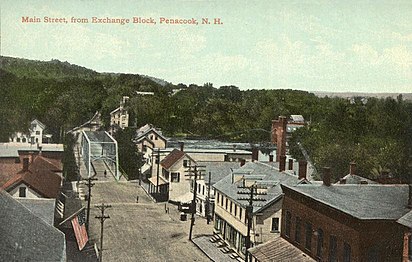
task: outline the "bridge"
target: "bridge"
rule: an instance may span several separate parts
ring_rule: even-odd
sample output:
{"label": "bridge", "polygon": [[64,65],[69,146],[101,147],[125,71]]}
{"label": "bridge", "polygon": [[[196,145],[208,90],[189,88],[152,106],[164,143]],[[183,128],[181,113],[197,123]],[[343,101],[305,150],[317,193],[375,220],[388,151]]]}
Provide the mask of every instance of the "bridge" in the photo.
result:
{"label": "bridge", "polygon": [[79,141],[79,165],[82,166],[80,174],[83,178],[90,178],[97,175],[100,177],[113,176],[116,180],[120,180],[121,174],[119,171],[118,154],[118,147],[117,142],[110,134],[105,131],[82,131]]}

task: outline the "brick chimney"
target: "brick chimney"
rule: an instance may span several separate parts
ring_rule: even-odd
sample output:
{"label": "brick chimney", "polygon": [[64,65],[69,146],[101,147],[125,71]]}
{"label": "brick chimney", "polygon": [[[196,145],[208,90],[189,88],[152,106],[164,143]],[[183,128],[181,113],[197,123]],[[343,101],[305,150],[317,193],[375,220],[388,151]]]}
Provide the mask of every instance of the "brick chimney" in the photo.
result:
{"label": "brick chimney", "polygon": [[289,170],[293,170],[293,160],[294,159],[290,158],[288,164],[288,168]]}
{"label": "brick chimney", "polygon": [[259,151],[257,148],[253,148],[252,151],[252,161],[258,161],[258,157]]}
{"label": "brick chimney", "polygon": [[276,161],[279,162],[280,160],[280,156],[285,155],[286,155],[286,132],[287,118],[284,116],[279,116],[278,120],[273,120],[272,123],[272,129],[271,131],[272,135],[272,139],[271,139],[273,144],[276,144],[277,148],[276,153]]}
{"label": "brick chimney", "polygon": [[273,158],[274,159],[273,155],[269,155],[269,162],[273,162]]}
{"label": "brick chimney", "polygon": [[411,208],[412,208],[412,185],[410,181],[409,186],[409,192],[408,203],[408,207]]}
{"label": "brick chimney", "polygon": [[323,170],[323,185],[328,186],[332,185],[331,184],[331,168],[329,167],[324,167]]}
{"label": "brick chimney", "polygon": [[25,157],[23,159],[23,171],[28,171],[29,163],[29,158]]}
{"label": "brick chimney", "polygon": [[287,156],[283,155],[281,156],[280,157],[279,166],[279,170],[280,172],[285,171],[286,165],[286,157]]}
{"label": "brick chimney", "polygon": [[350,165],[350,175],[355,175],[356,169],[356,163],[355,162],[351,162]]}
{"label": "brick chimney", "polygon": [[299,161],[299,165],[298,176],[299,180],[303,179],[307,179],[307,161],[303,160],[301,160]]}
{"label": "brick chimney", "polygon": [[179,142],[180,147],[180,151],[184,152],[184,142]]}
{"label": "brick chimney", "polygon": [[240,159],[240,167],[244,166],[246,162],[245,159]]}

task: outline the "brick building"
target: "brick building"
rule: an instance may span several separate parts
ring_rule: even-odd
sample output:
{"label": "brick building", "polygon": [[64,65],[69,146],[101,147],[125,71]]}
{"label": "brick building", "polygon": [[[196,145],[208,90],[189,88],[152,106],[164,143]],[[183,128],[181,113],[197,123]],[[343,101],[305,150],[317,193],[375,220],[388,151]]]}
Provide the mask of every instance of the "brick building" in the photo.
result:
{"label": "brick building", "polygon": [[407,230],[396,221],[410,211],[408,207],[408,185],[352,184],[340,184],[330,185],[330,173],[326,169],[323,183],[315,183],[303,186],[295,186],[281,185],[284,193],[281,234],[282,237],[313,258],[322,261],[401,261],[403,253],[404,235]]}

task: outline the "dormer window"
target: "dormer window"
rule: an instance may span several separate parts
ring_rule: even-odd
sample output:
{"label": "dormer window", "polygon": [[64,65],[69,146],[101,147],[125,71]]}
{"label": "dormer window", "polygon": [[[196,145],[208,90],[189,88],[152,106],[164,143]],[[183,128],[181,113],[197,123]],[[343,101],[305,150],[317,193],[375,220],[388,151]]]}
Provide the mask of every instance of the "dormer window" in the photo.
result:
{"label": "dormer window", "polygon": [[19,197],[26,197],[26,187],[20,187],[19,190]]}

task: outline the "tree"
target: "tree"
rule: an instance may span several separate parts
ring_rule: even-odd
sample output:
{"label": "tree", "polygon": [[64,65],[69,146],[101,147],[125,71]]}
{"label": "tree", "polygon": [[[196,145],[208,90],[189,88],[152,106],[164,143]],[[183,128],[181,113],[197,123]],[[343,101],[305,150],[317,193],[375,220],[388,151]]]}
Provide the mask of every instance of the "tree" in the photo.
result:
{"label": "tree", "polygon": [[139,178],[140,169],[143,164],[143,156],[138,150],[136,144],[132,140],[135,134],[135,130],[131,128],[124,129],[120,129],[113,135],[116,140],[118,145],[118,149],[119,165],[124,172],[125,172],[128,179],[131,180]]}

